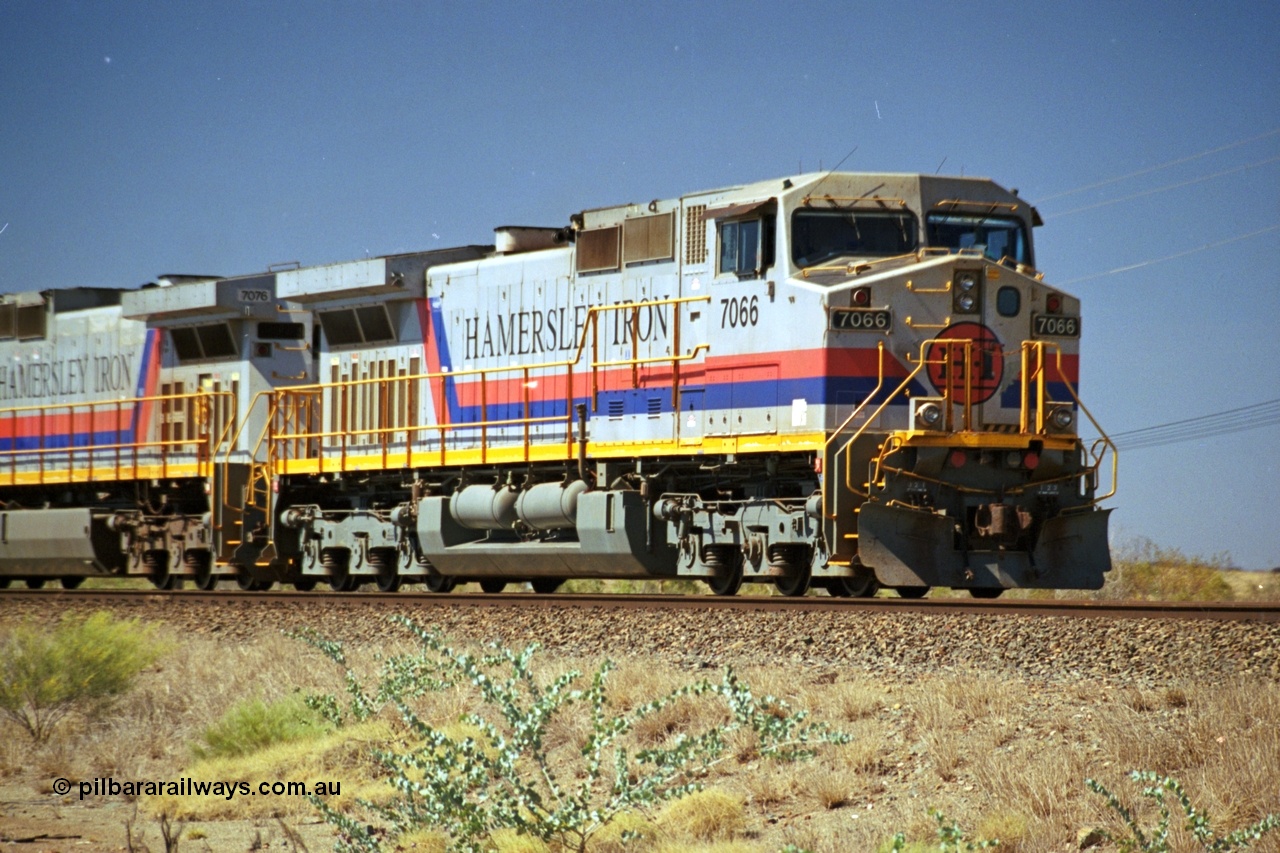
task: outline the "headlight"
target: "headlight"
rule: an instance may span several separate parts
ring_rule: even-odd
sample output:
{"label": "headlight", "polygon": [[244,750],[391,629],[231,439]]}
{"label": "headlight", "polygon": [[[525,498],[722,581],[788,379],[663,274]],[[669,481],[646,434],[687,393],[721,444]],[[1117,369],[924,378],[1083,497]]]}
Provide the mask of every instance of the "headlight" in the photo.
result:
{"label": "headlight", "polygon": [[963,313],[974,313],[978,311],[978,301],[981,290],[980,285],[982,280],[980,271],[973,270],[963,271],[954,272],[954,294],[953,307],[956,312]]}
{"label": "headlight", "polygon": [[930,402],[919,407],[916,414],[918,424],[925,428],[934,428],[939,424],[942,418],[942,409],[936,404]]}
{"label": "headlight", "polygon": [[1051,427],[1057,430],[1064,431],[1070,428],[1074,421],[1074,414],[1069,408],[1063,407],[1059,407],[1054,409],[1050,415],[1049,420]]}

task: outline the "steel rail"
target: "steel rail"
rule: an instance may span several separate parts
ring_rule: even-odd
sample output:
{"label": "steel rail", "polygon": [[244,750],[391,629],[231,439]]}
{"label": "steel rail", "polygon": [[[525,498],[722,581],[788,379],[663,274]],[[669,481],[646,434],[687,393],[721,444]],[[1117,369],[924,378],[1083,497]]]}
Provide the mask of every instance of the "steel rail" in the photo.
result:
{"label": "steel rail", "polygon": [[442,607],[516,607],[624,610],[629,609],[715,610],[871,613],[918,613],[1002,616],[1133,619],[1164,619],[1280,623],[1280,602],[1186,602],[1017,599],[990,601],[961,598],[932,599],[803,597],[799,598],[748,594],[734,597],[663,594],[562,594],[546,595],[518,592],[494,594],[402,592],[390,593],[367,591],[353,593],[273,591],[249,593],[229,590],[200,591],[196,590],[165,591],[142,589],[115,590],[11,589],[0,591],[0,601],[78,601],[117,602],[140,606],[160,606],[179,603],[222,604],[280,603],[351,604],[363,606]]}

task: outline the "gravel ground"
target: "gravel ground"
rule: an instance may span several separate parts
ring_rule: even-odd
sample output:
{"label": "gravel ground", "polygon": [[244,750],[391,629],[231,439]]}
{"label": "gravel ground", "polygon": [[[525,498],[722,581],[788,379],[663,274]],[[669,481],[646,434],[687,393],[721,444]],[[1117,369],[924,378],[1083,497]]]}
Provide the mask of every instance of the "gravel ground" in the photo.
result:
{"label": "gravel ground", "polygon": [[[404,639],[404,630],[387,619],[393,614],[405,615],[455,640],[494,642],[519,647],[535,641],[549,654],[579,657],[645,657],[689,669],[784,664],[893,675],[899,681],[946,673],[1004,675],[1045,682],[1088,680],[1131,687],[1152,687],[1192,675],[1206,682],[1248,677],[1280,681],[1280,624],[1157,619],[1127,620],[1104,618],[848,613],[733,612],[720,609],[655,611],[582,608],[525,608],[416,606],[410,603],[388,607],[329,603],[314,607],[258,600],[215,607],[174,598],[155,606],[127,603],[114,605],[118,615],[162,620],[182,632],[215,635],[229,641],[250,641],[264,631],[312,628],[324,638],[349,642]],[[45,604],[5,601],[0,621],[49,613]],[[102,609],[78,602],[66,609]]]}
{"label": "gravel ground", "polygon": [[[200,633],[233,650],[279,632],[310,627],[325,638],[348,643],[357,655],[403,643],[406,633],[387,616],[404,614],[458,642],[496,642],[516,648],[535,641],[545,649],[540,658],[642,660],[686,670],[718,670],[724,666],[796,669],[797,683],[831,683],[834,679],[871,678],[893,692],[873,719],[886,732],[884,765],[867,802],[839,809],[753,817],[763,839],[825,836],[871,813],[871,798],[882,809],[901,808],[908,816],[956,791],[971,797],[977,783],[962,770],[952,783],[939,782],[931,749],[918,743],[920,732],[898,731],[899,697],[927,693],[951,677],[971,676],[1017,686],[1028,698],[1027,708],[1010,715],[1010,750],[1026,750],[1027,761],[1035,761],[1035,745],[1056,732],[1039,732],[1039,721],[1098,710],[1085,695],[1155,690],[1177,683],[1280,682],[1280,624],[1086,618],[807,612],[734,612],[718,609],[627,612],[601,608],[525,608],[420,606],[408,601],[382,607],[326,600],[313,606],[254,599],[214,607],[175,598],[154,604],[118,603],[109,606],[120,616],[167,622],[178,636]],[[82,849],[86,838],[117,839],[125,816],[124,804],[109,803],[98,811],[50,803],[47,794],[32,792],[40,772],[0,784],[0,829],[4,829],[6,810],[25,833],[71,836],[76,839],[7,845],[0,831],[0,850],[32,851]],[[56,609],[41,601],[7,601],[0,595],[0,629],[27,617],[50,621],[63,612],[103,609],[89,602],[60,603]],[[205,826],[211,834],[203,849],[256,849],[254,838],[273,831],[272,825]],[[322,827],[305,826],[315,851],[330,847]],[[1060,839],[1050,844],[1029,843],[1017,850],[1078,849]],[[1175,711],[1158,710],[1174,731],[1183,726]]]}

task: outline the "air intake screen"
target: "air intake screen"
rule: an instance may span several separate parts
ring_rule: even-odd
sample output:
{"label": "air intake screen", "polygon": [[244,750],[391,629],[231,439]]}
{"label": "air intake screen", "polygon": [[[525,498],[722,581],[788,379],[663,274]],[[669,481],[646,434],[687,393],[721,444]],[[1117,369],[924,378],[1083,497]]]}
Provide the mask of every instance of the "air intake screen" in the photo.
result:
{"label": "air intake screen", "polygon": [[47,316],[43,304],[20,306],[17,310],[17,338],[22,339],[29,339],[44,338],[46,333],[46,324]]}
{"label": "air intake screen", "polygon": [[619,269],[619,246],[621,230],[618,226],[580,232],[577,236],[577,264],[578,272],[610,271]]}
{"label": "air intake screen", "polygon": [[673,235],[674,215],[670,213],[625,220],[623,239],[624,261],[628,264],[650,261],[669,260],[673,258]]}

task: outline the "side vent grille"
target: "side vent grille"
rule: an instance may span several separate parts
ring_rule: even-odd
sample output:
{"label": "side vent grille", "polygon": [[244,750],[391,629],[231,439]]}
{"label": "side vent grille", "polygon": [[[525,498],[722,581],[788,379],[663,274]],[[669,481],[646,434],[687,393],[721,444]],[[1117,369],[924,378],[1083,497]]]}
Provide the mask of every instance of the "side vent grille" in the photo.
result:
{"label": "side vent grille", "polygon": [[685,264],[701,264],[706,262],[707,258],[706,235],[706,224],[701,217],[706,209],[706,205],[693,205],[686,208],[685,235]]}

